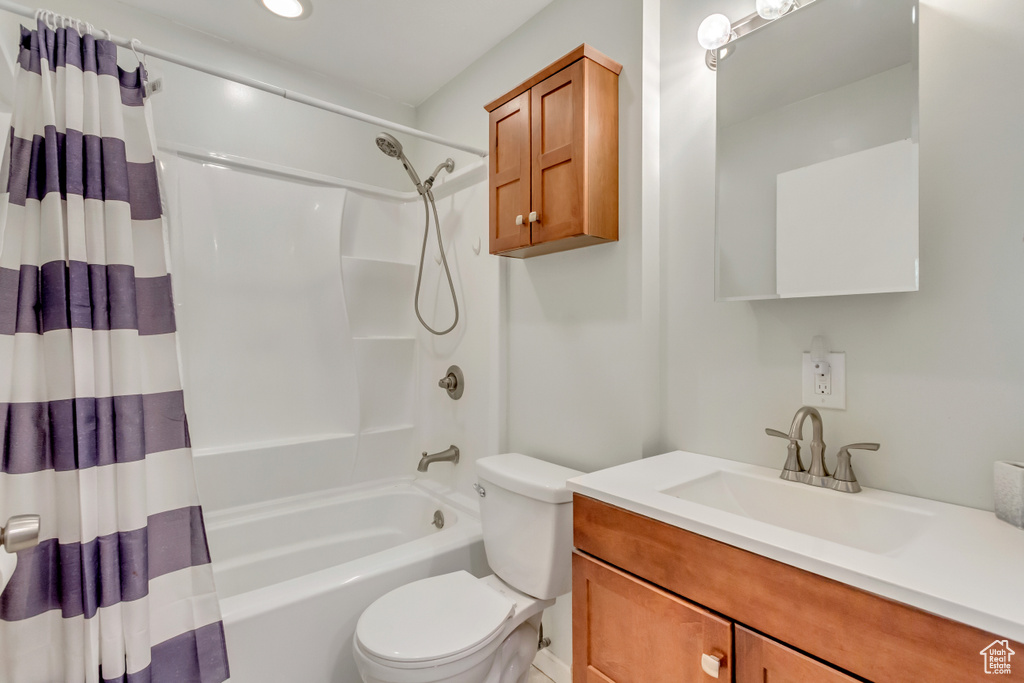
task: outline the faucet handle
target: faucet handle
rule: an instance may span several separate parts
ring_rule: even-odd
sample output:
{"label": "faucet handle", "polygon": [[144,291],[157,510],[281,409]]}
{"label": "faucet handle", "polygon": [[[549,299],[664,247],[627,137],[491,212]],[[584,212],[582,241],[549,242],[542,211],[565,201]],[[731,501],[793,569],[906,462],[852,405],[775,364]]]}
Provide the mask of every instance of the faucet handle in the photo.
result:
{"label": "faucet handle", "polygon": [[786,439],[789,443],[787,450],[787,460],[779,477],[785,480],[806,483],[805,468],[800,457],[800,447],[797,440],[786,433],[770,428],[766,428],[765,433],[770,436]]}
{"label": "faucet handle", "polygon": [[850,450],[864,450],[877,451],[881,448],[879,443],[865,442],[867,443],[855,443],[844,446],[838,451],[836,467],[830,487],[839,491],[853,493],[859,492],[861,488],[852,468]]}

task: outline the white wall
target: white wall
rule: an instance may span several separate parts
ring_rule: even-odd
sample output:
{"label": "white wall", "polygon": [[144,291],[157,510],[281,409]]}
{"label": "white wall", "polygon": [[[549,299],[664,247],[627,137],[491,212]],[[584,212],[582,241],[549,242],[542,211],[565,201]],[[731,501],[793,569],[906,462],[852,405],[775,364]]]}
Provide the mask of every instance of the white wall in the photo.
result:
{"label": "white wall", "polygon": [[[855,469],[865,485],[991,510],[993,460],[1022,458],[1021,410],[1024,404],[1024,258],[1020,217],[1024,212],[1024,143],[1019,114],[1024,108],[1024,44],[1018,36],[1024,25],[1024,5],[1014,0],[967,3],[950,0],[922,0],[920,15],[920,141],[921,289],[915,293],[754,302],[714,303],[714,196],[715,81],[693,36],[700,21],[714,11],[740,18],[752,9],[746,0],[662,0],[662,159],[665,325],[667,354],[664,433],[670,446],[777,467],[785,457],[777,441],[763,435],[764,427],[786,428],[800,403],[800,355],[815,334],[827,335],[834,349],[847,352],[847,411],[822,411],[829,452],[847,442],[881,441],[883,450],[859,456]],[[984,45],[984,64],[972,59]]]}
{"label": "white wall", "polygon": [[[488,141],[486,104],[585,41],[624,65],[619,80],[620,200],[620,242],[524,260],[484,256],[484,269],[500,273],[501,291],[489,304],[501,309],[501,345],[493,362],[504,363],[505,395],[497,399],[507,431],[500,443],[501,450],[519,451],[589,472],[642,456],[650,386],[645,373],[641,301],[643,256],[641,188],[642,158],[642,0],[557,0],[418,107],[419,127],[486,148]],[[569,600],[565,599],[545,614],[545,633],[553,639],[552,652],[565,663],[571,661]],[[487,248],[488,219],[485,200],[468,223]]]}

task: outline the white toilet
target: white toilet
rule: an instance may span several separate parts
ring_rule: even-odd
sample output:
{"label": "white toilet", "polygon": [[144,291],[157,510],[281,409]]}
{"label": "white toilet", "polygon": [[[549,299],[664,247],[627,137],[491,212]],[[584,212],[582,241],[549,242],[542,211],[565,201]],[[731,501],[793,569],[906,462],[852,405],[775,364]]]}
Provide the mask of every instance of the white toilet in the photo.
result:
{"label": "white toilet", "polygon": [[477,461],[482,526],[486,555],[495,574],[478,579],[464,570],[418,581],[397,588],[371,604],[359,618],[354,639],[354,656],[364,683],[525,683],[537,648],[542,610],[554,604],[554,598],[571,590],[572,498],[565,481],[582,473],[516,453],[485,457]]}

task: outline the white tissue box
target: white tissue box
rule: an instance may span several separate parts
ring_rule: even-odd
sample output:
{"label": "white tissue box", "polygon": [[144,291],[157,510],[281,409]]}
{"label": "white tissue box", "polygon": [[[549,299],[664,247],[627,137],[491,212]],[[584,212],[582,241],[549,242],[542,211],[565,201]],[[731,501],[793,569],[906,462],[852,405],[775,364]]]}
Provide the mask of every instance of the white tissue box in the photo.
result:
{"label": "white tissue box", "polygon": [[995,512],[998,518],[1024,530],[1024,462],[996,461],[994,467]]}

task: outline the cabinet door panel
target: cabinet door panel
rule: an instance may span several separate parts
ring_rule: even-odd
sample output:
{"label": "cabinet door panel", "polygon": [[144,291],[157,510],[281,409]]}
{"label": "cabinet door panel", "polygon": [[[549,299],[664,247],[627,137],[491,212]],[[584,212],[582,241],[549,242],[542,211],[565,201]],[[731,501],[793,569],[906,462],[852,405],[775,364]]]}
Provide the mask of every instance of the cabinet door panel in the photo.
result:
{"label": "cabinet door panel", "polygon": [[585,555],[573,553],[573,683],[707,683],[712,679],[704,673],[701,662],[703,653],[722,657],[718,680],[730,682],[732,675],[732,623],[665,591]]}
{"label": "cabinet door panel", "polygon": [[[528,91],[491,112],[489,120],[490,134],[490,253],[496,253],[530,244],[530,229],[527,217],[530,211],[531,176],[530,171],[531,152],[530,137],[530,97]],[[521,226],[516,224],[516,216],[524,216]]]}
{"label": "cabinet door panel", "polygon": [[532,125],[532,210],[537,211],[540,219],[531,226],[531,238],[533,245],[585,233],[584,200],[585,138],[585,117],[586,107],[582,60],[537,85],[531,91]]}
{"label": "cabinet door panel", "polygon": [[735,629],[736,673],[736,683],[856,683],[856,679],[781,644],[737,625]]}

